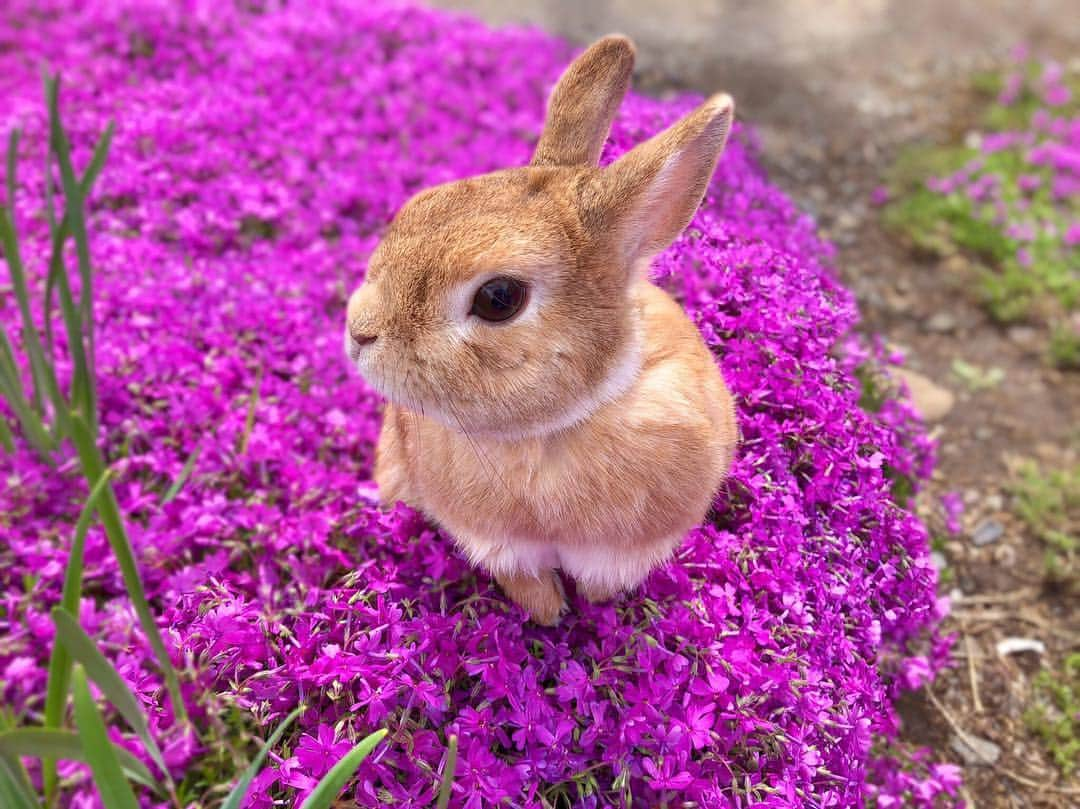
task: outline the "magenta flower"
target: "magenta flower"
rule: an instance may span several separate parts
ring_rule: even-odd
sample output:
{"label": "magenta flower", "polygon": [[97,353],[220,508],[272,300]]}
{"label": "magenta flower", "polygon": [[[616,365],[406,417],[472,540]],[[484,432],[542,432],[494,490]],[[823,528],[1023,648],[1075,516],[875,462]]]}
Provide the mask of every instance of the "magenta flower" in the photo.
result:
{"label": "magenta flower", "polygon": [[[927,682],[949,659],[926,529],[893,495],[897,475],[919,482],[932,472],[934,448],[906,400],[890,400],[873,414],[859,407],[861,366],[894,362],[882,344],[858,338],[855,299],[836,279],[833,249],[814,221],[764,176],[754,130],[741,123],[685,236],[654,262],[653,277],[680,299],[711,348],[736,398],[744,442],[708,522],[689,533],[671,562],[617,604],[590,605],[580,600],[556,630],[533,626],[420,515],[403,506],[381,511],[370,476],[382,404],[341,358],[343,295],[358,282],[388,218],[411,194],[432,183],[527,162],[543,114],[545,94],[571,55],[568,46],[535,30],[489,30],[474,21],[384,0],[265,4],[170,3],[163,0],[9,0],[0,19],[0,129],[23,127],[16,217],[39,294],[48,239],[40,147],[46,137],[37,66],[50,63],[64,72],[63,108],[80,168],[107,118],[118,122],[110,157],[89,204],[103,438],[146,587],[172,655],[194,676],[185,686],[196,724],[228,709],[250,712],[266,735],[302,700],[308,707],[253,786],[251,806],[281,806],[302,796],[349,746],[380,726],[392,732],[349,785],[346,798],[364,806],[431,807],[450,732],[461,740],[452,807],[536,806],[541,790],[595,776],[601,793],[570,798],[586,808],[617,804],[620,773],[638,804],[658,805],[673,794],[702,806],[859,806],[924,790],[943,795],[951,783],[898,749],[894,703],[901,689]],[[21,444],[1,457],[0,511],[15,515],[0,546],[0,690],[16,711],[39,710],[70,533],[86,491],[68,451],[49,469]],[[138,631],[108,542],[96,526],[87,537],[87,593],[79,615],[143,704],[177,774],[203,755],[193,739],[176,738],[153,655]],[[697,103],[691,96],[657,100],[631,93],[614,124],[602,161],[613,160]],[[1041,145],[1075,149],[1075,136],[1048,115],[1038,140],[1008,139],[1047,180],[1034,194],[1068,189],[1069,155]],[[941,184],[950,194],[973,185],[993,203],[1013,196],[980,176],[986,164],[974,162]],[[61,805],[90,802],[84,771],[74,768]],[[162,497],[197,450],[191,475],[168,504]],[[0,296],[4,317],[16,317],[11,296]],[[61,376],[71,371],[61,344]]]}

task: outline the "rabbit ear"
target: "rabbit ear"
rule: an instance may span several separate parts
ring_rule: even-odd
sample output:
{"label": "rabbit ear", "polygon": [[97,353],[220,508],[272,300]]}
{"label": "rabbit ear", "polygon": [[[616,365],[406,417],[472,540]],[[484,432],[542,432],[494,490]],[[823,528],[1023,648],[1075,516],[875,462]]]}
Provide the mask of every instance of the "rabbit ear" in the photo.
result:
{"label": "rabbit ear", "polygon": [[589,206],[606,228],[611,229],[627,260],[632,263],[654,256],[673,242],[687,225],[699,206],[727,139],[733,121],[734,103],[727,94],[713,96],[662,133],[639,145],[603,170]]}
{"label": "rabbit ear", "polygon": [[569,165],[596,165],[616,112],[628,88],[633,67],[635,53],[633,44],[628,38],[618,35],[609,35],[594,43],[566,69],[550,96],[544,128],[531,161],[532,166]]}

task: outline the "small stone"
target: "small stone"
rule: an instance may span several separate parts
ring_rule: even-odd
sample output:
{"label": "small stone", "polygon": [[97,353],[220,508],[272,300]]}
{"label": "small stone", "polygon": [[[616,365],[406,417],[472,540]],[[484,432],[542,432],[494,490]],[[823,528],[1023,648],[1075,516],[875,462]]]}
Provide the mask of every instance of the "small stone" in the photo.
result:
{"label": "small stone", "polygon": [[999,540],[1004,534],[1004,527],[1000,522],[990,519],[979,524],[975,529],[972,535],[972,540],[977,547],[982,547],[993,543]]}
{"label": "small stone", "polygon": [[1001,494],[995,493],[986,496],[983,502],[986,509],[993,512],[1000,511],[1004,505],[1004,500]]}
{"label": "small stone", "polygon": [[959,755],[967,766],[993,766],[1001,756],[1001,748],[992,741],[968,733],[962,736],[955,734],[950,738],[950,748]]}
{"label": "small stone", "polygon": [[1024,348],[1029,348],[1035,345],[1038,339],[1038,332],[1035,328],[1028,326],[1013,326],[1007,330],[1007,335],[1011,341]]}
{"label": "small stone", "polygon": [[843,211],[836,217],[836,227],[841,230],[854,230],[859,224],[858,218],[851,211]]}
{"label": "small stone", "polygon": [[924,326],[927,331],[937,333],[950,333],[956,330],[957,326],[957,321],[954,315],[948,312],[942,311],[936,313],[925,321]]}
{"label": "small stone", "polygon": [[926,421],[932,422],[941,420],[951,411],[955,403],[955,397],[952,392],[938,385],[922,374],[905,368],[899,368],[894,372],[906,385],[911,395],[911,399],[914,406],[921,414]]}
{"label": "small stone", "polygon": [[[977,426],[974,431],[974,437],[979,441],[986,442],[993,438],[993,429],[984,425]],[[992,508],[991,508],[991,510],[997,510]]]}
{"label": "small stone", "polygon": [[970,260],[959,254],[953,254],[943,261],[943,269],[949,272],[956,273],[966,272],[970,266]]}
{"label": "small stone", "polygon": [[938,551],[932,551],[930,555],[931,560],[935,567],[939,572],[945,570],[948,566],[948,562],[944,554]]}
{"label": "small stone", "polygon": [[997,654],[1003,657],[1011,654],[1015,654],[1025,652],[1033,652],[1039,655],[1045,654],[1046,650],[1046,646],[1042,641],[1030,638],[1014,637],[1008,637],[997,643],[996,648]]}

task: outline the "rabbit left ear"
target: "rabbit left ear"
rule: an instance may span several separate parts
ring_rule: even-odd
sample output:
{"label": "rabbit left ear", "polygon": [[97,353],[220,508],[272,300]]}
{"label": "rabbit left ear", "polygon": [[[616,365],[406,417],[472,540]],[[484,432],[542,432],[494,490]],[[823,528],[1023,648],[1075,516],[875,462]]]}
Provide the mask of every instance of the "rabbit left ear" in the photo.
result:
{"label": "rabbit left ear", "polygon": [[633,43],[624,36],[610,35],[595,42],[566,69],[550,96],[544,128],[531,161],[532,166],[597,166],[612,121],[628,88],[633,68],[635,53]]}
{"label": "rabbit left ear", "polygon": [[671,244],[688,224],[700,204],[727,139],[733,121],[734,107],[732,99],[724,93],[712,97],[663,132],[636,147],[602,170],[586,204],[613,234],[624,259],[632,264],[655,255]]}

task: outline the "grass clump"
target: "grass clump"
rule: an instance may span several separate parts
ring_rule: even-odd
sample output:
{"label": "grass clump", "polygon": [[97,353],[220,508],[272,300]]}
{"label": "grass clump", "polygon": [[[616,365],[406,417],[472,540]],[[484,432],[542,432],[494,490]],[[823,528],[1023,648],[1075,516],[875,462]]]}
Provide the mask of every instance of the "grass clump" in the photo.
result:
{"label": "grass clump", "polygon": [[1056,367],[1066,370],[1080,370],[1080,321],[1060,323],[1052,331],[1048,349],[1050,360]]}
{"label": "grass clump", "polygon": [[1036,702],[1024,713],[1024,720],[1028,729],[1041,740],[1064,777],[1069,778],[1077,771],[1080,760],[1080,653],[1074,653],[1066,658],[1062,672],[1043,670],[1035,678],[1035,690]]}
{"label": "grass clump", "polygon": [[1065,469],[1045,471],[1031,462],[1021,467],[1012,488],[1016,501],[1016,512],[1045,544],[1045,568],[1047,579],[1071,592],[1080,594],[1080,509],[1080,464]]}

